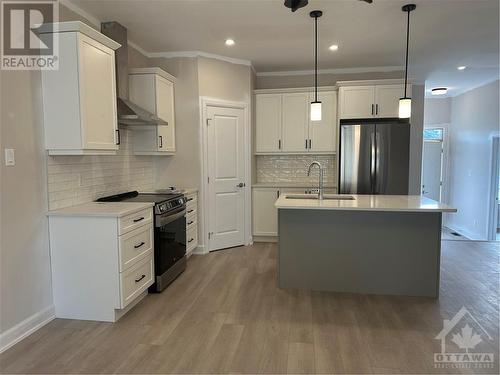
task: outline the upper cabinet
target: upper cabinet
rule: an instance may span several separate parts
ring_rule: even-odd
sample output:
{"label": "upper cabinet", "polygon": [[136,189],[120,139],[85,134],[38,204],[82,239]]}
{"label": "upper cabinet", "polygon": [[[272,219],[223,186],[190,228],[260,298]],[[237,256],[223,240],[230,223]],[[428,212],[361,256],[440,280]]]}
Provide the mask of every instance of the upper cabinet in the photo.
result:
{"label": "upper cabinet", "polygon": [[292,154],[313,152],[318,153],[334,153],[336,148],[336,117],[337,97],[335,91],[321,91],[318,95],[323,104],[322,108],[323,112],[322,121],[310,122],[310,104],[314,97],[313,93],[308,91],[300,92],[261,93],[257,93],[255,100],[256,105],[255,150],[256,154],[264,154],[285,153]]}
{"label": "upper cabinet", "polygon": [[345,86],[339,87],[339,119],[393,118],[398,117],[399,105],[399,100],[404,94],[404,84],[379,84],[381,85]]}
{"label": "upper cabinet", "polygon": [[114,154],[118,148],[119,138],[117,123],[115,69],[115,51],[120,45],[82,22],[61,22],[54,28],[59,35],[59,70],[42,70],[42,83],[45,141],[45,146],[50,155],[89,155]]}
{"label": "upper cabinet", "polygon": [[171,75],[159,68],[141,68],[130,70],[129,79],[129,100],[159,117],[161,119],[165,121],[166,125],[139,125],[133,127],[134,133],[134,153],[146,155],[169,155],[174,154],[176,150],[175,134],[175,115],[174,90],[175,78]]}

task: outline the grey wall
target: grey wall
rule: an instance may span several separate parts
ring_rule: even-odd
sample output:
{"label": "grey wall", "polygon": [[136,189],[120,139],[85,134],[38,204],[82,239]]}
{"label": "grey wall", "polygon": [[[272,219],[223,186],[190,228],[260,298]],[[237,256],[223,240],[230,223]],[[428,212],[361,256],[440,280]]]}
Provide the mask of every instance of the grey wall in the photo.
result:
{"label": "grey wall", "polygon": [[425,127],[436,125],[449,124],[451,121],[451,108],[452,98],[425,98],[424,123]]}
{"label": "grey wall", "polygon": [[[274,76],[257,76],[255,86],[256,89],[291,88],[302,87],[310,87],[314,86],[314,75],[310,74],[306,75]],[[404,71],[395,71],[391,72],[374,72],[360,73],[338,74],[319,74],[318,79],[318,86],[330,86],[335,85],[337,81],[364,80],[387,79],[400,79],[404,77]]]}
{"label": "grey wall", "polygon": [[453,228],[474,239],[487,239],[488,191],[491,174],[490,166],[491,150],[491,135],[499,133],[499,80],[453,98],[451,104],[450,147],[450,169],[449,204],[457,208],[459,212],[449,217],[448,225]]}

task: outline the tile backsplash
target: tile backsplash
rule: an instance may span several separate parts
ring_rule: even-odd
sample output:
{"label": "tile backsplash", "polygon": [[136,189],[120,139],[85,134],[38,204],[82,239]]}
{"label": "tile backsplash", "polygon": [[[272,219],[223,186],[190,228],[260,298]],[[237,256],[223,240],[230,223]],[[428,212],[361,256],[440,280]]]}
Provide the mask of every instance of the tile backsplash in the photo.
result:
{"label": "tile backsplash", "polygon": [[56,209],[91,201],[103,196],[134,190],[144,191],[153,189],[153,160],[151,156],[135,156],[132,151],[132,140],[133,134],[131,130],[121,129],[121,142],[120,149],[116,155],[92,156],[47,156],[48,186],[48,193],[49,209]]}
{"label": "tile backsplash", "polygon": [[318,179],[317,171],[312,172],[310,177],[307,176],[307,168],[315,160],[321,163],[325,169],[324,174],[324,184],[327,186],[336,186],[336,159],[335,155],[256,155],[256,173],[257,183],[279,182],[290,183],[305,183],[313,185],[317,183]]}

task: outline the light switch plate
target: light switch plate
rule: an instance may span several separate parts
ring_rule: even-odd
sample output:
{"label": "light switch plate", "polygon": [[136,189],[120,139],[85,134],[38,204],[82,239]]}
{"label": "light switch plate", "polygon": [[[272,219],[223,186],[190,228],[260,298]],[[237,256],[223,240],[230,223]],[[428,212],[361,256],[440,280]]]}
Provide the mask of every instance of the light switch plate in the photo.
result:
{"label": "light switch plate", "polygon": [[5,154],[5,165],[8,166],[15,166],[15,153],[14,149],[7,149],[7,148],[4,150]]}

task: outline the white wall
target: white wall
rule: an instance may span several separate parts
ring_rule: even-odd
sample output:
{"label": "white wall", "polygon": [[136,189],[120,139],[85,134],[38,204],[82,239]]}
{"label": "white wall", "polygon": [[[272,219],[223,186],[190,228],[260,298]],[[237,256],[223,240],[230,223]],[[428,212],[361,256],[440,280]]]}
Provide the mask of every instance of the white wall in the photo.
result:
{"label": "white wall", "polygon": [[499,132],[499,80],[453,98],[451,104],[450,149],[450,195],[449,204],[457,208],[459,213],[451,215],[447,225],[473,239],[487,239],[488,192],[491,170],[490,172],[491,135]]}

